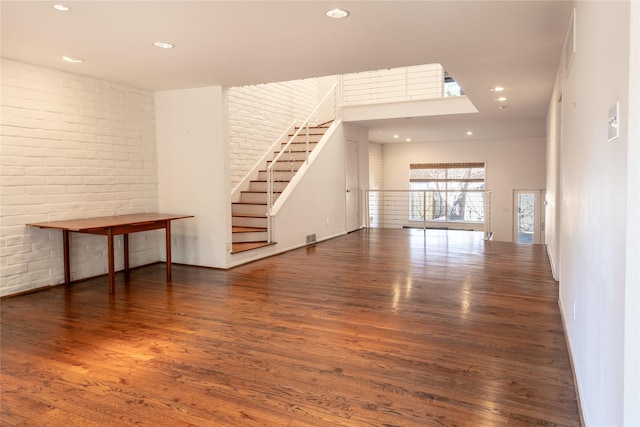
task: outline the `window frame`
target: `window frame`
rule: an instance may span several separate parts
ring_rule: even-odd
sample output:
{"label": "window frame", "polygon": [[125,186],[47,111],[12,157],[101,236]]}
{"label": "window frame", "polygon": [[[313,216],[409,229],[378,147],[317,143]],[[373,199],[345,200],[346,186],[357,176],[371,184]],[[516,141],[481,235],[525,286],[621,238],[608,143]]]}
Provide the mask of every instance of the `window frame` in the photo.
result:
{"label": "window frame", "polygon": [[[485,218],[484,208],[486,185],[486,162],[457,162],[455,163],[420,163],[410,164],[410,173],[409,182],[411,190],[409,212],[409,221],[416,222],[459,223],[484,224]],[[428,192],[432,194],[428,210],[426,201]],[[460,176],[460,170],[468,169],[463,176]],[[469,190],[470,185],[478,188]],[[423,188],[422,183],[431,188]]]}

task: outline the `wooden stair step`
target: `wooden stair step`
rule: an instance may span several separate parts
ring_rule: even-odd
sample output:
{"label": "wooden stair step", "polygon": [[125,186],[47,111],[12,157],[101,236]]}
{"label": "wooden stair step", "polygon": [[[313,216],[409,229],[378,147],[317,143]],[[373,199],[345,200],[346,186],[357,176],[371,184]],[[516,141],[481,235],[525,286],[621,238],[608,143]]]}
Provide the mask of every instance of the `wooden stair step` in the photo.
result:
{"label": "wooden stair step", "polygon": [[234,213],[233,215],[232,213],[232,217],[236,217],[253,218],[264,218],[267,216],[264,214],[261,215],[257,214],[246,214]]}
{"label": "wooden stair step", "polygon": [[[277,160],[276,163],[303,163],[306,161],[301,159],[300,160],[296,159],[279,159],[281,160]],[[269,164],[273,163],[273,160],[267,160],[267,164]]]}
{"label": "wooden stair step", "polygon": [[263,242],[254,242],[232,243],[232,249],[231,253],[233,254],[247,251],[257,249],[268,246],[275,245],[275,241],[270,243],[265,241]]}
{"label": "wooden stair step", "polygon": [[232,228],[232,232],[235,233],[244,233],[259,232],[263,232],[267,231],[267,228],[261,227],[249,227],[237,226],[233,226]]}
{"label": "wooden stair step", "polygon": [[[245,193],[252,194],[265,194],[268,192],[266,191],[253,191],[249,190],[247,191],[241,191],[241,194]],[[273,191],[273,192],[274,195],[278,195],[282,193],[283,192],[277,191]],[[263,203],[257,203],[247,202],[245,203],[254,204],[265,204]],[[236,202],[239,203],[243,203],[241,202]]]}
{"label": "wooden stair step", "polygon": [[[240,202],[232,202],[232,205],[248,205],[263,206],[267,206],[267,204],[266,203],[252,202],[242,201],[238,201]],[[266,191],[244,191],[241,193],[266,193]],[[276,193],[275,191],[274,194]]]}
{"label": "wooden stair step", "polygon": [[[310,127],[309,130],[309,135],[315,135],[322,134],[327,131],[325,130],[328,128],[316,128]],[[300,134],[299,132],[298,136],[306,136],[306,128],[302,128]],[[296,133],[294,132],[289,134],[290,137],[294,135]],[[296,132],[299,129],[301,128],[296,128]]]}

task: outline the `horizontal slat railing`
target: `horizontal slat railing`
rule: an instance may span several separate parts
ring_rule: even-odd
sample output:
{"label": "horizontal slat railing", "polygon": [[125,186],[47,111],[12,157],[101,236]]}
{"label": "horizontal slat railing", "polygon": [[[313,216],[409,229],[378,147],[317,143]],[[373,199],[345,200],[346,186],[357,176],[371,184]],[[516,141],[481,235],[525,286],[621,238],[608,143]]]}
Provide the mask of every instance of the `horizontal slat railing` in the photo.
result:
{"label": "horizontal slat railing", "polygon": [[423,65],[347,74],[343,76],[343,105],[348,106],[372,104],[390,102],[395,102],[441,98],[445,96],[444,87],[444,70],[440,64]]}
{"label": "horizontal slat railing", "polygon": [[490,208],[491,198],[491,192],[483,190],[448,192],[429,190],[368,190],[366,195],[367,223],[367,228],[403,228],[407,227],[416,228],[466,228],[484,232],[487,239],[492,235]]}

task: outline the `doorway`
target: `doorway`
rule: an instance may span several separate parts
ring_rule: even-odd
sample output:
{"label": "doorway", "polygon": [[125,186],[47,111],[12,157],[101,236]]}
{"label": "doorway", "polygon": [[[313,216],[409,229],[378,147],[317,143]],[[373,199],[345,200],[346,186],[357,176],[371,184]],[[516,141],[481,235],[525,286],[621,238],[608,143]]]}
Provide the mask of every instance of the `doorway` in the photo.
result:
{"label": "doorway", "polygon": [[359,141],[350,139],[346,139],[346,217],[347,233],[361,228],[360,213],[360,196],[359,173]]}
{"label": "doorway", "polygon": [[542,237],[544,229],[544,214],[543,203],[545,190],[514,190],[514,215],[513,222],[514,226],[513,235],[513,240],[516,243],[529,244],[537,244],[542,243]]}

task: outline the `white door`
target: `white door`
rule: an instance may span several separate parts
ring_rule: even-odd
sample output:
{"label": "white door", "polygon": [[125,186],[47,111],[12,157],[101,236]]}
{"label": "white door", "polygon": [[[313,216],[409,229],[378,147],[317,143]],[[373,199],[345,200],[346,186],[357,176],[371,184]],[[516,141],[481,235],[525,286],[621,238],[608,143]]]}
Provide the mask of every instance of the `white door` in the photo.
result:
{"label": "white door", "polygon": [[359,174],[359,142],[355,140],[347,139],[346,144],[346,217],[347,233],[361,228],[360,213],[360,197]]}
{"label": "white door", "polygon": [[543,207],[544,195],[545,190],[514,190],[514,221],[513,241],[517,243],[534,244],[538,244],[543,242],[542,238],[544,229],[544,211]]}

